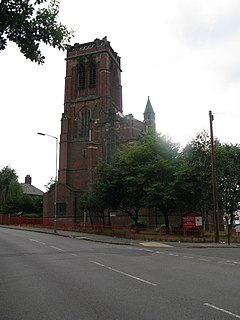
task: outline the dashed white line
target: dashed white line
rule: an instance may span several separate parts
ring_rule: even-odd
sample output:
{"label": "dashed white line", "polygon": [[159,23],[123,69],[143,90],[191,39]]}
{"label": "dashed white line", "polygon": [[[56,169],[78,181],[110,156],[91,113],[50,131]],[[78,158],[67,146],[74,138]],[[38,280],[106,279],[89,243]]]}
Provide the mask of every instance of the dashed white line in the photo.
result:
{"label": "dashed white line", "polygon": [[155,283],[153,283],[138,277],[132,275],[121,271],[113,268],[109,266],[105,265],[95,261],[90,261],[90,262],[105,268],[118,273],[134,279],[142,282],[153,286],[157,286],[157,284]]}
{"label": "dashed white line", "polygon": [[45,243],[38,239],[33,239],[29,238],[30,241],[42,244],[43,245],[45,245]]}
{"label": "dashed white line", "polygon": [[184,258],[193,259],[195,257],[189,256],[183,256]]}
{"label": "dashed white line", "polygon": [[71,253],[71,255],[77,257],[79,255]]}
{"label": "dashed white line", "polygon": [[62,249],[54,246],[50,246],[50,247],[59,251],[65,251]]}
{"label": "dashed white line", "polygon": [[216,263],[221,264],[222,264],[230,266],[235,266],[235,264],[231,261],[219,261]]}
{"label": "dashed white line", "polygon": [[221,312],[225,313],[234,317],[240,319],[240,315],[235,314],[229,311],[218,307],[214,305],[208,303],[204,303],[204,306],[206,306],[214,309]]}
{"label": "dashed white line", "polygon": [[199,261],[202,261],[209,262],[210,260],[202,258],[198,258]]}

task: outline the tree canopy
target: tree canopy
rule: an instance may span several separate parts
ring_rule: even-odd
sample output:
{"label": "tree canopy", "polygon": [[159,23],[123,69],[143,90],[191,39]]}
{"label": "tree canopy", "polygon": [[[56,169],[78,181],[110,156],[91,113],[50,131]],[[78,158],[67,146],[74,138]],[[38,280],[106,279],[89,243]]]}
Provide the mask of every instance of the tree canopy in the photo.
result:
{"label": "tree canopy", "polygon": [[[97,167],[93,188],[87,196],[83,205],[89,210],[101,212],[105,209],[125,211],[135,224],[139,224],[139,213],[142,208],[156,208],[163,214],[166,226],[169,227],[169,216],[172,212],[187,213],[201,213],[206,223],[213,209],[212,176],[210,145],[210,139],[207,132],[202,132],[189,142],[184,149],[180,151],[178,146],[165,136],[151,131],[142,135],[141,139],[123,147],[111,164],[103,163]],[[222,144],[216,139],[214,143],[217,168],[217,183],[219,206],[222,214],[230,214],[233,222],[234,214],[240,207],[240,149],[239,145]]]}
{"label": "tree canopy", "polygon": [[21,51],[27,59],[29,59],[40,64],[44,63],[45,58],[42,54],[40,47],[41,43],[55,47],[63,51],[68,45],[73,32],[68,30],[66,26],[57,21],[59,12],[59,1],[55,0],[51,0],[48,5],[46,0],[37,0],[33,2],[30,0],[25,0],[21,1],[17,0],[2,0],[0,6],[0,51],[6,48],[8,40],[16,43]]}
{"label": "tree canopy", "polygon": [[154,132],[149,132],[142,136],[140,140],[123,147],[114,161],[110,164],[103,163],[96,169],[96,178],[92,189],[93,196],[92,200],[96,200],[101,208],[110,208],[114,210],[118,209],[128,214],[136,226],[139,222],[139,212],[141,208],[152,207],[157,207],[164,212],[169,212],[169,208],[172,207],[170,203],[173,195],[171,185],[173,178],[173,169],[176,164],[176,158],[178,154],[178,147],[170,141],[167,137],[159,135]]}

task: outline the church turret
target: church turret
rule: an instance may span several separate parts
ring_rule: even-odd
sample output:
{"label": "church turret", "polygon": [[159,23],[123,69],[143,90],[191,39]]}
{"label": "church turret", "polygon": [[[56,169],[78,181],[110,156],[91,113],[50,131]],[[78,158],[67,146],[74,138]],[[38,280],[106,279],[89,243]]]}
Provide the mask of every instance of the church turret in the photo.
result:
{"label": "church turret", "polygon": [[148,98],[146,106],[144,113],[144,122],[146,126],[147,131],[149,127],[153,128],[155,131],[155,113],[151,104],[149,96],[148,97]]}

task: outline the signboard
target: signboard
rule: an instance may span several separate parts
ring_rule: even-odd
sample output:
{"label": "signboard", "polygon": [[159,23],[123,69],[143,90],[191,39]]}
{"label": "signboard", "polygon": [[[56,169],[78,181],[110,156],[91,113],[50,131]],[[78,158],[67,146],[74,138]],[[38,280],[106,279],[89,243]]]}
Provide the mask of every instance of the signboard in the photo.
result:
{"label": "signboard", "polygon": [[193,215],[187,215],[182,217],[182,224],[183,228],[201,228],[203,224],[202,217],[201,215],[191,214]]}
{"label": "signboard", "polygon": [[202,216],[199,216],[195,217],[195,223],[196,227],[202,227],[203,223],[202,218]]}
{"label": "signboard", "polygon": [[235,228],[236,232],[239,233],[240,233],[240,225],[236,225]]}

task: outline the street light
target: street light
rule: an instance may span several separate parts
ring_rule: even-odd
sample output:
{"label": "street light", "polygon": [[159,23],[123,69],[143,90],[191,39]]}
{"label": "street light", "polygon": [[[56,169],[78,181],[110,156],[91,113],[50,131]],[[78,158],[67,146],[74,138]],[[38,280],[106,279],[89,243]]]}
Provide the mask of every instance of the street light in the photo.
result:
{"label": "street light", "polygon": [[56,233],[57,229],[57,175],[58,153],[58,138],[54,136],[47,134],[39,132],[37,134],[44,136],[47,136],[55,139],[56,141],[56,157],[55,170],[56,168],[55,177],[55,195],[54,200],[55,204],[54,211],[54,233]]}

